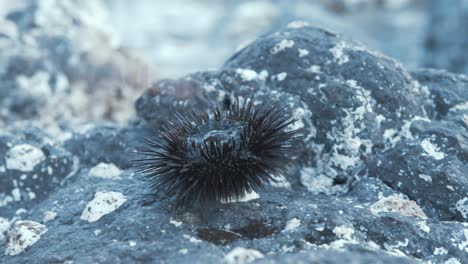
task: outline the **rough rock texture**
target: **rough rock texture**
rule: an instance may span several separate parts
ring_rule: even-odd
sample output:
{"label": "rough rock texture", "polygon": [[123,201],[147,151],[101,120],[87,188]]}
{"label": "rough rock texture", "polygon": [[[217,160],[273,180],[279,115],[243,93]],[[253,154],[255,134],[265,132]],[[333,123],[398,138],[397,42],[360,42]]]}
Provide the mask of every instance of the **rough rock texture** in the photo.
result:
{"label": "rough rock texture", "polygon": [[[122,128],[113,125],[91,124],[68,131],[59,138],[50,137],[39,129],[5,132],[0,138],[0,208],[0,238],[7,242],[0,249],[0,263],[114,263],[118,262],[215,263],[298,263],[302,262],[339,263],[465,263],[468,250],[468,169],[467,94],[466,77],[430,70],[418,70],[410,74],[395,61],[333,33],[296,22],[282,31],[263,36],[231,57],[220,70],[196,73],[177,80],[164,80],[155,84],[136,101],[135,107],[142,120]],[[304,128],[303,144],[298,148],[297,161],[280,181],[263,189],[257,198],[242,202],[235,201],[202,207],[175,207],[172,199],[163,193],[151,194],[142,176],[131,167],[134,149],[142,145],[144,136],[157,133],[158,124],[176,111],[201,108],[248,95],[260,103],[266,96],[285,103],[298,119],[295,126]],[[29,194],[35,192],[34,200]]]}
{"label": "rough rock texture", "polygon": [[[63,109],[72,109],[87,119],[121,120],[119,112],[128,118],[131,96],[117,95],[117,102],[106,87],[113,91],[118,65],[113,59],[128,61],[110,41],[104,41],[95,30],[100,25],[87,25],[86,11],[76,1],[26,1],[24,5],[9,6],[3,10],[7,23],[0,24],[0,46],[9,52],[0,54],[0,95],[2,130],[0,134],[0,241],[0,263],[248,263],[309,263],[465,263],[468,255],[468,80],[465,76],[425,69],[408,72],[397,61],[329,31],[294,22],[283,30],[262,36],[230,57],[220,69],[192,74],[176,80],[162,80],[151,86],[134,104],[140,119],[120,127],[115,124],[87,123],[81,127],[55,122],[56,115],[70,118]],[[266,187],[251,200],[190,207],[175,207],[172,199],[163,193],[150,194],[147,181],[131,167],[135,149],[143,144],[145,136],[158,133],[158,126],[175,112],[196,108],[206,109],[213,103],[223,103],[250,96],[259,104],[267,98],[283,102],[298,120],[293,128],[304,128],[303,142],[298,147],[296,161],[277,183]],[[36,119],[49,121],[60,129],[54,133],[37,128],[10,125],[20,119]],[[77,90],[85,98],[104,104],[96,116],[87,106],[73,108]],[[80,47],[82,36],[94,44],[102,44],[104,48]],[[92,70],[100,73],[90,79]],[[52,118],[41,111],[53,113]]]}
{"label": "rough rock texture", "polygon": [[[102,5],[97,1],[92,2],[66,1],[2,1],[2,9],[0,13],[0,77],[0,103],[2,107],[0,113],[0,129],[13,121],[30,120],[35,119],[39,125],[57,130],[61,129],[54,121],[81,122],[87,120],[109,120],[123,123],[133,116],[132,108],[128,107],[140,92],[138,88],[143,84],[136,73],[145,70],[148,75],[149,70],[140,60],[121,49],[117,37],[107,25],[107,17]],[[92,101],[99,101],[99,106],[94,105]]]}
{"label": "rough rock texture", "polygon": [[445,1],[431,0],[430,13],[430,19],[428,27],[428,32],[426,40],[426,47],[425,66],[430,67],[447,70],[458,73],[468,73],[468,30],[466,26],[468,22],[468,2],[464,0],[453,0]]}

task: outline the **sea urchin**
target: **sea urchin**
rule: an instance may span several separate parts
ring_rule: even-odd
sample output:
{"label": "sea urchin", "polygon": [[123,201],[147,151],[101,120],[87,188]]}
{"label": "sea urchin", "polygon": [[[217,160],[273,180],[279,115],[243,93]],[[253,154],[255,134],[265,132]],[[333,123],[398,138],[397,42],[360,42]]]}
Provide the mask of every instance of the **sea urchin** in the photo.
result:
{"label": "sea urchin", "polygon": [[187,115],[176,114],[172,121],[167,121],[162,125],[159,137],[146,138],[146,145],[138,151],[142,157],[136,161],[137,168],[149,181],[152,189],[157,192],[162,191],[175,196],[179,203],[195,203],[217,201],[225,201],[244,197],[246,193],[258,190],[263,184],[274,181],[274,176],[283,172],[292,159],[293,143],[300,135],[300,131],[287,128],[296,121],[279,103],[268,102],[258,106],[254,106],[253,101],[249,98],[242,103],[238,101],[227,105],[225,110],[215,106],[212,112],[193,111]]}

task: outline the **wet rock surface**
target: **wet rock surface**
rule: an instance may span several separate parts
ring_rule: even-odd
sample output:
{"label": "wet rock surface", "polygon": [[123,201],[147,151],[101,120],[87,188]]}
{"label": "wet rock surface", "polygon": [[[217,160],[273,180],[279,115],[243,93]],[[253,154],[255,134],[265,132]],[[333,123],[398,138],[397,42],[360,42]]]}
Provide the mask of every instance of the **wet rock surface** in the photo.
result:
{"label": "wet rock surface", "polygon": [[[337,263],[465,263],[468,253],[468,83],[465,76],[425,69],[409,72],[394,60],[334,33],[296,21],[280,31],[262,36],[232,56],[217,70],[195,73],[176,80],[161,80],[147,89],[134,105],[139,119],[120,127],[114,124],[88,123],[80,127],[61,126],[61,130],[52,134],[40,128],[5,129],[0,135],[0,241],[0,263],[189,263],[295,263],[301,262]],[[239,98],[251,97],[259,104],[266,100],[281,101],[298,120],[294,126],[305,130],[303,140],[298,148],[296,161],[279,181],[261,190],[256,198],[202,206],[178,207],[163,193],[151,193],[148,184],[132,166],[134,151],[144,143],[144,137],[158,133],[158,126],[175,112],[209,108],[213,103],[225,104]]]}

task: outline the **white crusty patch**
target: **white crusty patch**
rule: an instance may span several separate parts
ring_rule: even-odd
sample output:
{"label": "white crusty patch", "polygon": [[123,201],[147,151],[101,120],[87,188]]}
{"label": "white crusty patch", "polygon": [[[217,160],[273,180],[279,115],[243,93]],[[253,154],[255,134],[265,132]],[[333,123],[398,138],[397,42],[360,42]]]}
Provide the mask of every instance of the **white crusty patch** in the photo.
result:
{"label": "white crusty patch", "polygon": [[323,174],[316,175],[315,173],[315,169],[311,167],[305,167],[301,169],[300,174],[301,183],[308,189],[308,191],[315,193],[327,193],[330,188],[333,184],[333,179]]}
{"label": "white crusty patch", "polygon": [[271,177],[275,180],[271,182],[270,185],[277,188],[284,188],[289,189],[291,188],[291,184],[288,180],[284,175],[271,175]]}
{"label": "white crusty patch", "polygon": [[203,241],[194,237],[190,236],[185,234],[185,235],[182,236],[187,239],[188,239],[190,243],[197,244],[202,243]]}
{"label": "white crusty patch", "polygon": [[444,264],[463,264],[456,258],[453,257],[444,262]]}
{"label": "white crusty patch", "polygon": [[354,230],[353,228],[344,225],[342,226],[337,226],[332,230],[338,238],[348,240],[353,240]]}
{"label": "white crusty patch", "polygon": [[277,73],[276,77],[279,82],[280,82],[286,79],[287,75],[287,73],[285,72],[283,72],[278,74]]}
{"label": "white crusty patch", "polygon": [[112,163],[99,163],[88,172],[92,176],[105,179],[119,179],[119,177],[122,172],[123,171]]}
{"label": "white crusty patch", "polygon": [[175,220],[171,219],[169,220],[170,224],[175,225],[173,226],[178,227],[182,225],[182,222],[180,221]]}
{"label": "white crusty patch", "polygon": [[427,138],[423,140],[420,145],[426,153],[426,155],[428,155],[432,157],[437,160],[440,160],[444,158],[445,156],[445,155],[442,151],[441,152],[439,147],[431,142],[429,138]]}
{"label": "white crusty patch", "polygon": [[245,81],[251,81],[256,79],[259,77],[256,71],[250,69],[246,69],[238,68],[237,70],[236,68],[236,73]]}
{"label": "white crusty patch", "polygon": [[463,218],[468,219],[468,197],[465,197],[457,202],[455,206],[456,210],[460,212],[463,217]]}
{"label": "white crusty patch", "polygon": [[284,39],[278,43],[273,47],[270,49],[270,53],[272,54],[276,54],[286,49],[287,48],[292,48],[294,45],[295,44],[293,40]]}
{"label": "white crusty patch", "polygon": [[459,111],[457,110],[463,111],[468,110],[468,101],[467,101],[463,103],[461,103],[456,105],[449,109],[451,110],[448,111]]}
{"label": "white crusty patch", "polygon": [[246,202],[251,200],[258,199],[259,198],[259,194],[257,192],[253,191],[252,192],[246,193],[244,197],[238,199],[234,199],[234,198],[221,201],[221,203],[229,203],[242,202]]}
{"label": "white crusty patch", "polygon": [[33,171],[34,167],[46,159],[43,151],[36,147],[28,144],[19,144],[21,145],[16,145],[10,149],[8,151],[5,156],[6,164],[6,168],[12,170],[18,170],[24,172],[28,172]]}
{"label": "white crusty patch", "polygon": [[12,256],[17,255],[23,252],[27,248],[31,246],[36,243],[47,230],[46,226],[36,222],[27,220],[22,220],[14,223],[12,227],[7,234],[7,242],[5,250],[5,254]]}
{"label": "white crusty patch", "polygon": [[243,264],[250,263],[256,260],[256,259],[260,259],[264,257],[262,253],[257,250],[253,249],[248,249],[240,247],[236,247],[231,251],[227,254],[225,255],[224,260],[227,264]]}
{"label": "white crusty patch", "polygon": [[43,222],[44,224],[48,222],[56,219],[57,215],[57,213],[53,211],[46,211],[44,214],[43,218]]}
{"label": "white crusty patch", "polygon": [[437,255],[446,255],[448,252],[445,248],[441,247],[437,248],[437,246],[434,250],[434,253],[432,254]]}
{"label": "white crusty patch", "polygon": [[314,73],[318,74],[322,73],[321,68],[321,66],[317,65],[312,65],[306,70],[312,73]]}
{"label": "white crusty patch", "polygon": [[306,49],[298,49],[299,55],[299,57],[303,57],[308,55],[309,53],[310,52]]}
{"label": "white crusty patch", "polygon": [[423,179],[423,180],[428,182],[432,182],[432,177],[429,175],[423,174],[419,174],[419,178]]}
{"label": "white crusty patch", "polygon": [[294,219],[289,220],[286,225],[283,231],[286,232],[294,230],[300,226],[301,224],[301,220],[297,218],[292,218]]}
{"label": "white crusty patch", "polygon": [[98,220],[102,217],[118,209],[127,199],[122,193],[118,192],[114,192],[96,192],[94,199],[87,204],[82,213],[81,219],[90,222],[94,222]]}
{"label": "white crusty patch", "polygon": [[417,222],[416,224],[420,229],[421,230],[426,233],[429,233],[431,229],[430,228],[427,224],[426,221],[419,221],[421,222]]}
{"label": "white crusty patch", "polygon": [[407,216],[413,216],[425,219],[427,219],[427,217],[423,211],[415,201],[407,200],[400,196],[396,195],[390,195],[392,196],[385,197],[376,202],[370,206],[371,211],[375,213],[386,212],[395,212]]}
{"label": "white crusty patch", "polygon": [[4,233],[9,229],[10,225],[10,221],[8,219],[1,217],[0,218],[0,242],[3,241],[4,237]]}
{"label": "white crusty patch", "polygon": [[396,241],[398,242],[394,245],[388,244],[389,243],[384,243],[383,247],[390,252],[396,255],[403,256],[407,256],[399,249],[402,247],[406,247],[409,245],[409,241],[406,237],[405,240],[406,241]]}
{"label": "white crusty patch", "polygon": [[349,62],[349,58],[347,54],[344,53],[344,49],[346,48],[346,43],[343,41],[339,41],[334,47],[330,49],[330,51],[332,54],[336,62],[341,65],[342,64]]}
{"label": "white crusty patch", "polygon": [[287,26],[289,28],[295,29],[305,27],[311,25],[308,22],[304,21],[294,21],[290,22]]}

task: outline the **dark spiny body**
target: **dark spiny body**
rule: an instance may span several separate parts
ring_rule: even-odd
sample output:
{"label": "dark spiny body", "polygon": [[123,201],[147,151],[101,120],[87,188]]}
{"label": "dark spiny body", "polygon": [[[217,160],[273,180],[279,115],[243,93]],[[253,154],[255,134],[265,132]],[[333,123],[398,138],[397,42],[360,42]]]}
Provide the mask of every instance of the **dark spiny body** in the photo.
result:
{"label": "dark spiny body", "polygon": [[164,191],[171,195],[175,195],[179,203],[193,203],[217,201],[225,201],[244,197],[246,193],[257,190],[264,184],[274,180],[274,175],[282,174],[292,159],[293,143],[300,135],[300,130],[286,130],[295,121],[279,103],[268,102],[258,106],[254,106],[251,100],[247,100],[242,104],[238,102],[228,105],[225,111],[216,106],[211,115],[206,112],[194,111],[184,116],[178,112],[173,120],[165,122],[162,126],[159,137],[147,138],[145,147],[139,150],[139,154],[144,156],[135,162],[137,167],[149,181],[153,190],[157,192]]}

